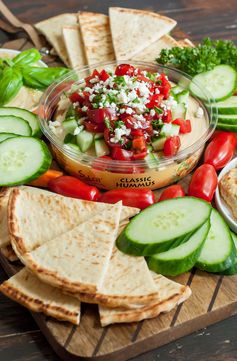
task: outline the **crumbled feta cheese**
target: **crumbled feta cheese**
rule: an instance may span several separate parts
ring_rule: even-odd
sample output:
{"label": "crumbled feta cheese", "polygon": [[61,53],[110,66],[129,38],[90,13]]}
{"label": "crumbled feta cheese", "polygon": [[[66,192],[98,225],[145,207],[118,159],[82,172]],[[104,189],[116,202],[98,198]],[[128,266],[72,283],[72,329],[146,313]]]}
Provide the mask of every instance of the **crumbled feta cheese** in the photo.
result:
{"label": "crumbled feta cheese", "polygon": [[128,107],[126,110],[126,113],[131,115],[133,113],[133,109]]}
{"label": "crumbled feta cheese", "polygon": [[155,90],[155,94],[160,94],[160,91],[157,87]]}
{"label": "crumbled feta cheese", "polygon": [[146,97],[150,95],[150,92],[145,82],[140,82],[138,88],[139,92],[141,96],[146,96]]}
{"label": "crumbled feta cheese", "polygon": [[163,101],[163,104],[165,104],[167,108],[167,109],[171,109],[171,107],[173,107],[177,106],[177,101],[173,98],[175,97],[170,96],[168,99]]}
{"label": "crumbled feta cheese", "polygon": [[77,135],[81,133],[80,132],[84,129],[84,126],[83,125],[76,127],[74,130],[73,135]]}
{"label": "crumbled feta cheese", "polygon": [[126,128],[125,125],[124,125],[119,128],[115,128],[114,132],[115,134],[116,135],[109,140],[113,143],[118,143],[121,139],[123,135],[129,136],[131,132],[131,129]]}
{"label": "crumbled feta cheese", "polygon": [[88,107],[86,106],[84,106],[80,109],[84,112],[86,112],[88,109]]}
{"label": "crumbled feta cheese", "polygon": [[87,87],[85,87],[85,91],[91,94],[93,93],[93,88]]}
{"label": "crumbled feta cheese", "polygon": [[79,102],[75,102],[74,104],[73,102],[73,107],[74,109],[79,106]]}
{"label": "crumbled feta cheese", "polygon": [[199,106],[196,112],[195,115],[197,118],[202,118],[204,114],[204,110],[200,107]]}
{"label": "crumbled feta cheese", "polygon": [[117,99],[119,103],[123,103],[127,104],[129,100],[127,95],[126,94],[124,90],[121,90],[121,91],[118,95]]}
{"label": "crumbled feta cheese", "polygon": [[152,117],[155,116],[156,113],[154,109],[151,109],[150,112],[150,114]]}
{"label": "crumbled feta cheese", "polygon": [[99,80],[98,76],[97,76],[94,78],[90,79],[90,83],[93,84],[98,82]]}

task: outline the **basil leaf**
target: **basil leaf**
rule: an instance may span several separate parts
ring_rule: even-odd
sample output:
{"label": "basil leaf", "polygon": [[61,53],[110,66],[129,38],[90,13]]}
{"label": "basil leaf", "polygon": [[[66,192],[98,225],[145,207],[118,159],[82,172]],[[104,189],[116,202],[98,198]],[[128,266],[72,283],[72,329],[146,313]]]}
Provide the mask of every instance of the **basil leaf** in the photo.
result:
{"label": "basil leaf", "polygon": [[62,67],[48,68],[38,67],[34,67],[26,66],[28,67],[23,67],[21,68],[23,77],[23,81],[24,85],[41,90],[43,90],[57,80],[62,76],[68,73],[70,70]]}
{"label": "basil leaf", "polygon": [[13,63],[16,65],[24,65],[31,64],[35,63],[41,59],[41,55],[37,49],[31,48],[33,49],[30,49],[23,51],[19,54],[13,58]]}
{"label": "basil leaf", "polygon": [[23,84],[22,80],[22,76],[20,70],[16,68],[12,67],[7,67],[3,69],[1,77],[0,86],[0,106],[4,105],[7,103],[16,96],[20,89]]}

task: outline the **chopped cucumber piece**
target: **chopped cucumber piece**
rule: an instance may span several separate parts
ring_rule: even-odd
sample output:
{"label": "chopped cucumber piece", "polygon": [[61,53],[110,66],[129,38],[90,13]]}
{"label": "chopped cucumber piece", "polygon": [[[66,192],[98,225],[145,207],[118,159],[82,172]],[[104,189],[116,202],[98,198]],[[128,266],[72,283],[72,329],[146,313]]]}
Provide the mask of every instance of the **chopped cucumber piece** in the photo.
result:
{"label": "chopped cucumber piece", "polygon": [[64,139],[64,143],[67,144],[69,143],[76,144],[76,136],[75,136],[71,134],[67,134]]}
{"label": "chopped cucumber piece", "polygon": [[155,154],[154,155],[153,149],[154,148],[150,147],[148,148],[149,152],[145,158],[144,159],[148,167],[148,168],[152,168],[156,165],[158,165],[158,159]]}
{"label": "chopped cucumber piece", "polygon": [[4,116],[15,116],[23,119],[28,122],[30,127],[31,127],[32,132],[32,136],[37,137],[38,137],[42,136],[42,132],[41,132],[39,120],[37,115],[25,109],[18,108],[14,107],[1,107],[0,110],[0,116],[6,115]]}
{"label": "chopped cucumber piece", "polygon": [[7,139],[12,138],[18,136],[16,134],[10,133],[0,133],[0,142],[1,142]]}
{"label": "chopped cucumber piece", "polygon": [[172,118],[175,119],[180,118],[185,119],[186,117],[187,108],[186,108],[185,104],[181,103],[176,104],[178,105],[172,106],[171,110],[172,114]]}
{"label": "chopped cucumber piece", "polygon": [[177,100],[179,104],[184,104],[187,110],[188,105],[189,95],[189,91],[187,90],[183,90],[181,93],[177,94]]}
{"label": "chopped cucumber piece", "polygon": [[237,132],[237,123],[236,125],[232,124],[222,123],[218,122],[217,127],[217,129],[231,132]]}
{"label": "chopped cucumber piece", "polygon": [[147,256],[170,249],[174,243],[180,237],[180,244],[185,237],[185,236],[196,230],[206,222],[209,218],[211,210],[210,204],[202,200],[191,197],[184,197],[180,198],[166,200],[155,204],[142,211],[139,215],[135,216],[124,230],[117,240],[117,247],[123,252],[139,256]]}
{"label": "chopped cucumber piece", "polygon": [[95,140],[100,139],[104,139],[104,134],[102,133],[95,133],[94,138]]}
{"label": "chopped cucumber piece", "polygon": [[92,145],[93,143],[93,135],[92,133],[85,130],[81,131],[76,137],[77,141],[77,143],[82,153],[86,152]]}
{"label": "chopped cucumber piece", "polygon": [[230,113],[229,115],[219,114],[218,117],[218,123],[233,125],[236,125],[237,127],[237,114],[231,115]]}
{"label": "chopped cucumber piece", "polygon": [[221,101],[216,103],[215,106],[218,110],[218,114],[232,114],[237,115],[237,96],[232,96],[226,99],[227,100]]}
{"label": "chopped cucumber piece", "polygon": [[165,252],[153,255],[147,259],[148,265],[150,269],[158,273],[168,276],[175,276],[186,272],[192,268],[195,264],[198,258],[207,235],[210,228],[210,222],[209,220],[195,232],[191,236],[188,240],[177,247],[171,249]]}
{"label": "chopped cucumber piece", "polygon": [[184,89],[178,85],[177,85],[171,88],[171,94],[176,95],[182,92]]}
{"label": "chopped cucumber piece", "polygon": [[65,145],[69,147],[79,154],[81,154],[81,152],[79,146],[74,143],[71,143],[69,142]]}
{"label": "chopped cucumber piece", "polygon": [[65,119],[66,118],[75,117],[76,113],[75,108],[74,109],[73,104],[71,104],[68,108],[66,115]]}
{"label": "chopped cucumber piece", "polygon": [[190,84],[191,80],[190,80],[186,77],[184,77],[182,76],[179,81],[178,84],[178,86],[182,88],[182,90],[187,89],[189,89]]}
{"label": "chopped cucumber piece", "polygon": [[234,257],[233,265],[229,268],[222,272],[223,275],[232,275],[237,274],[237,235],[235,233],[231,232],[231,235],[235,246],[236,252],[235,259]]}
{"label": "chopped cucumber piece", "polygon": [[46,144],[41,140],[31,137],[18,136],[13,138],[8,139],[0,143],[0,186],[12,186],[26,183],[37,178],[49,169],[52,159],[51,154]]}
{"label": "chopped cucumber piece", "polygon": [[169,137],[171,136],[175,136],[179,134],[180,126],[175,124],[169,123],[165,123],[162,127],[160,133],[161,136]]}
{"label": "chopped cucumber piece", "polygon": [[[203,94],[201,89],[207,90],[210,95],[212,100],[219,101],[223,100],[231,96],[234,92],[236,88],[237,76],[235,69],[228,65],[218,65],[212,70],[198,74],[198,75],[194,76],[193,80],[190,85],[190,90],[193,94],[195,96],[206,101],[209,99]],[[195,85],[199,85],[199,87]]]}
{"label": "chopped cucumber piece", "polygon": [[107,145],[104,140],[105,139],[96,139],[95,142],[95,148],[96,156],[98,157],[102,156],[107,155],[111,152],[110,151]]}
{"label": "chopped cucumber piece", "polygon": [[0,133],[11,133],[19,135],[27,136],[31,136],[32,132],[31,127],[30,127],[28,122],[25,120],[19,117],[13,116],[6,116],[2,115],[1,117],[0,115]]}
{"label": "chopped cucumber piece", "polygon": [[152,141],[152,146],[155,151],[159,151],[163,150],[165,141],[166,141],[167,137],[164,135],[162,136],[157,137],[159,138],[154,138]]}
{"label": "chopped cucumber piece", "polygon": [[77,122],[75,118],[70,118],[63,121],[62,125],[64,129],[66,132],[66,134],[72,134],[73,136],[74,132],[74,131],[78,126]]}
{"label": "chopped cucumber piece", "polygon": [[219,272],[223,271],[232,266],[235,255],[235,249],[228,225],[226,224],[224,220],[216,210],[212,208],[211,217],[210,215],[211,226],[209,231],[207,237],[196,264],[196,268],[210,272]]}

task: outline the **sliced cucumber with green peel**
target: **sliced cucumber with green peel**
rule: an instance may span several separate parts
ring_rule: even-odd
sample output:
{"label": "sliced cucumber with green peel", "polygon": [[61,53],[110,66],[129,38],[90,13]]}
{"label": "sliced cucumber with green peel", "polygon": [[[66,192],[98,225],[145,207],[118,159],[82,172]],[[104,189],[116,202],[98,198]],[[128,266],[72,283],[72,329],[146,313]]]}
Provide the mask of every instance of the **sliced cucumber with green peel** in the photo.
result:
{"label": "sliced cucumber with green peel", "polygon": [[36,138],[30,137],[19,136],[17,137],[8,139],[0,143],[0,186],[11,186],[23,184],[35,179],[48,170],[52,160],[51,154],[47,146],[43,141]]}
{"label": "sliced cucumber with green peel", "polygon": [[192,197],[184,197],[180,198],[166,200],[155,204],[142,211],[139,215],[135,216],[121,234],[117,240],[117,246],[122,252],[139,256],[146,256],[165,251],[171,248],[175,241],[179,238],[181,243],[185,236],[193,232],[194,232],[208,220],[211,212],[211,208],[210,204],[202,200]]}
{"label": "sliced cucumber with green peel", "polygon": [[210,228],[210,222],[209,220],[203,225],[195,232],[191,236],[188,240],[177,247],[171,249],[165,252],[157,254],[147,258],[147,262],[150,269],[158,273],[162,274],[166,276],[176,276],[185,272],[189,271],[195,264],[198,258],[207,235]]}
{"label": "sliced cucumber with green peel", "polygon": [[25,120],[21,118],[14,116],[6,116],[2,115],[1,117],[0,115],[0,133],[11,133],[19,135],[27,136],[31,136],[32,132],[31,128],[28,122]]}
{"label": "sliced cucumber with green peel", "polygon": [[236,114],[237,116],[237,96],[232,96],[223,101],[219,102],[216,103],[215,106],[218,110],[218,114]]}
{"label": "sliced cucumber with green peel", "polygon": [[229,114],[227,115],[222,114],[218,115],[218,123],[225,124],[233,125],[237,126],[237,114],[233,115]]}
{"label": "sliced cucumber with green peel", "polygon": [[175,96],[183,91],[184,89],[178,85],[177,85],[173,87],[172,87],[170,91],[172,96],[173,94]]}
{"label": "sliced cucumber with green peel", "polygon": [[188,105],[189,95],[190,94],[188,90],[183,90],[182,92],[178,93],[176,97],[179,104],[184,104],[187,109]]}
{"label": "sliced cucumber with green peel", "polygon": [[237,125],[232,124],[222,123],[218,122],[217,127],[217,129],[231,132],[237,132]]}
{"label": "sliced cucumber with green peel", "polygon": [[30,127],[31,127],[32,133],[31,135],[35,137],[40,137],[42,136],[42,132],[41,132],[39,120],[37,115],[25,109],[18,108],[14,107],[1,107],[0,110],[0,116],[4,115],[7,116],[15,116],[23,119],[28,122]]}
{"label": "sliced cucumber with green peel", "polygon": [[232,266],[235,258],[235,250],[234,243],[231,236],[229,228],[225,221],[215,209],[212,209],[211,216],[210,215],[211,226],[207,236],[206,240],[199,256],[197,262],[195,266],[200,269],[209,272],[221,272]]}
{"label": "sliced cucumber with green peel", "polygon": [[166,141],[167,137],[168,136],[162,135],[161,134],[158,138],[154,138],[152,141],[152,146],[154,150],[155,151],[159,151],[163,150],[165,141]]}
{"label": "sliced cucumber with green peel", "polygon": [[0,142],[1,142],[7,139],[12,138],[18,136],[16,134],[10,133],[0,133]]}
{"label": "sliced cucumber with green peel", "polygon": [[236,251],[236,255],[233,262],[233,265],[229,268],[222,272],[223,275],[233,275],[237,274],[237,235],[235,233],[231,232],[231,234],[235,247]]}
{"label": "sliced cucumber with green peel", "polygon": [[82,152],[84,153],[85,152],[92,146],[94,138],[92,133],[85,130],[81,131],[76,137],[77,141],[77,143],[81,151]]}
{"label": "sliced cucumber with green peel", "polygon": [[167,136],[165,137],[175,136],[179,134],[180,126],[175,124],[168,123],[164,123],[162,127],[160,133],[161,136]]}
{"label": "sliced cucumber with green peel", "polygon": [[94,141],[96,156],[98,157],[102,156],[107,155],[111,152],[110,151],[104,139],[97,139]]}
{"label": "sliced cucumber with green peel", "polygon": [[147,155],[144,159],[144,160],[146,163],[148,168],[153,168],[157,163],[157,166],[159,162],[157,157],[153,151],[151,146],[151,149],[147,148],[149,149],[149,153]]}
{"label": "sliced cucumber with green peel", "polygon": [[62,125],[67,135],[68,134],[72,134],[73,136],[74,132],[74,131],[78,126],[77,122],[75,118],[69,118],[64,121],[63,121]]}
{"label": "sliced cucumber with green peel", "polygon": [[79,154],[77,155],[81,154],[81,152],[79,146],[74,143],[71,143],[69,142],[65,145],[71,148],[73,150]]}
{"label": "sliced cucumber with green peel", "polygon": [[[194,96],[195,96],[206,101],[208,100],[205,95],[205,90],[209,92],[211,99],[217,101],[221,101],[231,96],[234,92],[236,88],[237,80],[237,73],[234,68],[228,65],[218,65],[212,70],[198,74],[198,75],[194,76],[192,81],[190,84],[190,90]],[[204,92],[201,91],[204,90]]]}

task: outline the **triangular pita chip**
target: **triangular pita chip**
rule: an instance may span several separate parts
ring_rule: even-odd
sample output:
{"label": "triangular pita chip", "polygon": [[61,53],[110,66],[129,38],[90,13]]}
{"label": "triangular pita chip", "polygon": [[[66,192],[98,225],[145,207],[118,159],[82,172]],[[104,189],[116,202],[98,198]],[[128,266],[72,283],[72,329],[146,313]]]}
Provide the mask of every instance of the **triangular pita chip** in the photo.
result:
{"label": "triangular pita chip", "polygon": [[100,288],[107,270],[113,247],[117,236],[122,205],[120,201],[110,209],[99,213],[87,221],[70,231],[50,241],[31,252],[23,255],[23,259],[26,266],[34,272],[42,280],[54,286],[73,292],[83,292],[94,293]]}
{"label": "triangular pita chip", "polygon": [[64,26],[62,30],[62,33],[64,41],[68,56],[70,66],[74,69],[75,68],[79,68],[84,66],[87,64],[84,51],[84,47],[81,36],[80,29],[79,25],[75,25],[73,26]]}
{"label": "triangular pita chip", "polygon": [[9,244],[5,246],[0,248],[1,253],[10,261],[13,262],[17,260],[18,260],[18,258],[11,245],[12,244]]}
{"label": "triangular pita chip", "polygon": [[191,295],[191,291],[189,287],[181,285],[162,276],[163,275],[158,275],[152,272],[152,276],[156,285],[156,288],[159,295],[159,301],[155,303],[143,307],[127,310],[129,309],[112,309],[99,306],[100,320],[103,327],[108,325],[112,323],[135,322],[140,321],[144,319],[157,317],[160,313],[167,312],[171,311],[174,307],[183,302]]}
{"label": "triangular pita chip", "polygon": [[113,7],[109,8],[110,25],[112,36],[114,49],[117,60],[126,60],[131,58],[172,30],[177,23],[172,19],[153,12],[142,10]]}
{"label": "triangular pita chip", "polygon": [[[112,210],[114,205],[96,202],[87,201],[66,197],[60,196],[50,192],[44,193],[35,193],[29,192],[25,189],[18,188],[13,190],[10,196],[8,210],[8,223],[12,246],[14,250],[19,258],[26,252],[32,251],[32,250],[72,229],[99,212]],[[122,207],[121,219],[124,220],[138,213],[139,209],[130,207]]]}
{"label": "triangular pita chip", "polygon": [[22,270],[0,285],[0,289],[6,296],[21,304],[34,312],[42,312],[59,320],[68,321],[74,324],[78,325],[80,320],[80,301],[73,297],[64,294],[59,290],[50,286],[40,281],[38,278],[25,268],[22,269]]}
{"label": "triangular pita chip", "polygon": [[173,47],[179,46],[179,44],[175,39],[168,35],[164,35],[163,37],[150,45],[142,50],[142,51],[136,54],[132,59],[134,61],[154,62],[155,60],[159,55],[162,49],[170,49]]}
{"label": "triangular pita chip", "polygon": [[62,60],[65,64],[69,66],[69,60],[67,54],[66,48],[63,40],[62,33],[62,29],[64,26],[73,25],[73,26],[77,24],[77,15],[73,13],[65,13],[42,21],[35,24],[36,29],[40,31],[46,38],[55,50],[57,54]]}
{"label": "triangular pita chip", "polygon": [[115,58],[112,41],[109,23],[109,17],[103,14],[88,12],[79,12],[78,15],[79,22],[84,45],[85,52],[88,64],[91,65],[101,62],[109,62],[115,60]]}

